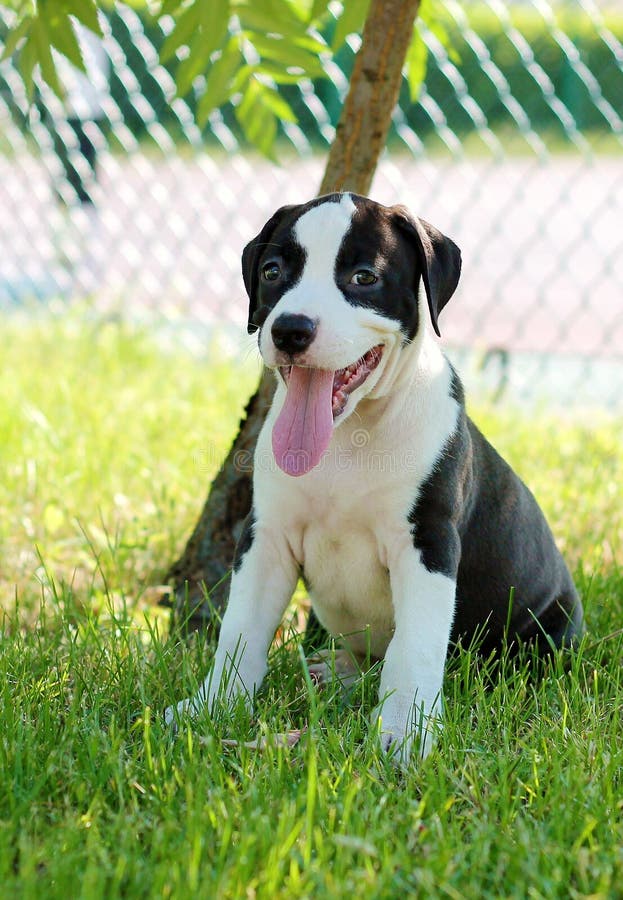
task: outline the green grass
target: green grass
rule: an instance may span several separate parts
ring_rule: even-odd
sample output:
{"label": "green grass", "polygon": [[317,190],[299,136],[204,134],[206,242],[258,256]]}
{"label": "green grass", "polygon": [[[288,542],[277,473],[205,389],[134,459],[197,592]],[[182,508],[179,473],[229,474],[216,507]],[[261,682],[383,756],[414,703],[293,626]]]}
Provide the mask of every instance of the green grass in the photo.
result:
{"label": "green grass", "polygon": [[[308,690],[295,636],[287,623],[254,717],[240,713],[230,722],[202,720],[173,739],[162,726],[162,709],[195,686],[212,649],[197,637],[186,646],[167,638],[168,622],[152,590],[185,541],[257,374],[254,363],[233,366],[214,345],[201,360],[120,324],[73,315],[3,320],[3,375],[0,385],[0,591],[5,612],[0,659],[0,879],[2,897],[284,897],[604,897],[623,897],[623,648],[622,639],[623,575],[619,568],[622,540],[623,426],[598,413],[517,415],[517,411],[477,410],[477,420],[530,483],[554,525],[588,608],[589,635],[571,662],[556,657],[542,682],[528,679],[529,662],[495,673],[466,652],[451,661],[446,678],[446,726],[437,748],[425,762],[402,775],[380,758],[366,720],[374,701],[375,676],[362,679],[349,706],[332,690],[320,695]],[[244,739],[303,727],[308,731],[293,749],[222,748],[221,737]]]}

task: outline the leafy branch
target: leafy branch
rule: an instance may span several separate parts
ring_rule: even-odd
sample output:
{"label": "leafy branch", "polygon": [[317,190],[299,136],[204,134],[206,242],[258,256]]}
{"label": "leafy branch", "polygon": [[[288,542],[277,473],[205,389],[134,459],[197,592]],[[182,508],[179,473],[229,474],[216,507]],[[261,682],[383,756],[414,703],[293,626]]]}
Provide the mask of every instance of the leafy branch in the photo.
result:
{"label": "leafy branch", "polygon": [[[370,0],[342,0],[341,11],[327,0],[140,0],[131,0],[131,6],[140,8],[164,29],[166,37],[160,50],[160,60],[173,68],[178,97],[194,90],[198,95],[197,118],[199,126],[205,126],[212,112],[229,101],[247,140],[267,156],[272,156],[279,123],[296,122],[295,114],[279,87],[327,77],[326,64],[352,34],[362,32]],[[63,100],[65,93],[52,48],[80,71],[86,71],[76,28],[77,23],[99,37],[103,37],[98,12],[112,5],[102,0],[15,0],[0,6],[7,10],[8,32],[1,60],[13,56],[29,96],[33,96],[35,73]],[[415,102],[425,75],[427,48],[417,24],[404,69],[412,98]],[[432,0],[424,0],[419,20],[432,20]]]}

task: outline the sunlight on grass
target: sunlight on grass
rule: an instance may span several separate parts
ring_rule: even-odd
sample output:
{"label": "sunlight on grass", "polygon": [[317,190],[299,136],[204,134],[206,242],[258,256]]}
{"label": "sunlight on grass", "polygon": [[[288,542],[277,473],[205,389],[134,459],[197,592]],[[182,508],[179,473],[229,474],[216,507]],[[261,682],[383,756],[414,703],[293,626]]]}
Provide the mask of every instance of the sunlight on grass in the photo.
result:
{"label": "sunlight on grass", "polygon": [[[599,413],[538,413],[474,407],[474,418],[526,480],[542,503],[588,607],[589,635],[575,656],[556,655],[541,682],[529,677],[529,660],[494,669],[465,650],[450,661],[445,682],[446,724],[437,748],[425,762],[402,774],[380,757],[369,721],[379,673],[360,679],[348,703],[339,690],[311,693],[298,652],[299,639],[287,622],[272,652],[270,672],[253,715],[241,712],[231,720],[203,718],[174,738],[162,726],[163,707],[194,689],[213,648],[197,635],[186,645],[167,639],[168,621],[149,594],[183,546],[259,373],[252,353],[242,366],[213,342],[200,357],[126,324],[72,314],[6,319],[1,325],[5,369],[0,385],[0,506],[0,595],[5,614],[0,662],[0,881],[7,896],[294,898],[299,897],[590,897],[618,897],[623,879],[622,621],[623,425]],[[269,735],[304,728],[300,742],[291,749],[272,745]],[[243,741],[266,734],[266,750],[221,746],[222,737]]]}
{"label": "sunlight on grass", "polygon": [[114,321],[92,321],[73,315],[26,320],[14,319],[2,324],[5,376],[0,387],[0,434],[4,470],[0,485],[0,502],[5,513],[0,523],[1,585],[4,606],[17,591],[22,609],[37,607],[46,577],[40,559],[57,581],[72,586],[75,594],[95,596],[104,589],[136,602],[146,584],[157,584],[182,545],[211,481],[227,451],[246,402],[258,377],[258,366],[251,354],[244,366],[225,357],[214,340],[200,359],[189,355],[181,345],[164,350],[149,334]]}

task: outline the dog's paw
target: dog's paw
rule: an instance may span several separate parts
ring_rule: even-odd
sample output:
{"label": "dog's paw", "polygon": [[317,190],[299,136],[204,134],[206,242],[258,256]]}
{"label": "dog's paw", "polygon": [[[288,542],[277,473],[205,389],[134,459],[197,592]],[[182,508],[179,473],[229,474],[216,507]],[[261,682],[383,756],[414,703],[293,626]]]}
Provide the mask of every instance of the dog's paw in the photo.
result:
{"label": "dog's paw", "polygon": [[201,710],[203,703],[196,698],[188,698],[166,708],[164,714],[165,724],[175,732],[176,734],[180,725],[185,719],[192,719],[197,717]]}
{"label": "dog's paw", "polygon": [[373,713],[372,722],[377,731],[382,751],[399,767],[406,768],[412,758],[423,760],[428,756],[434,744],[436,735],[441,725],[438,715],[434,711],[428,714],[415,710],[412,704],[409,709],[405,709],[402,703],[395,710],[389,700],[377,707]]}
{"label": "dog's paw", "polygon": [[349,651],[343,649],[334,651],[330,650],[320,651],[312,657],[307,658],[306,662],[309,674],[314,685],[321,688],[337,682],[344,691],[350,689],[362,672],[357,661]]}
{"label": "dog's paw", "polygon": [[384,725],[379,733],[379,737],[381,749],[397,767],[406,769],[412,759],[420,760],[426,758],[432,748],[434,741],[431,731],[418,729],[408,732],[399,727],[394,730],[390,725]]}

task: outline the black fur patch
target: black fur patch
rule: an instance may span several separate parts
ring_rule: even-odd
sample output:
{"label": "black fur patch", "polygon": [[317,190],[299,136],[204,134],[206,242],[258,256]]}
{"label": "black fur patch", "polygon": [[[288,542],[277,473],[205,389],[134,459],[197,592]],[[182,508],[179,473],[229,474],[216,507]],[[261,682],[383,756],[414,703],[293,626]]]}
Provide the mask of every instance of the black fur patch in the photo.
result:
{"label": "black fur patch", "polygon": [[234,572],[238,572],[241,566],[244,557],[252,545],[254,536],[255,515],[252,507],[244,522],[241,534],[236,546],[234,557],[233,566]]}
{"label": "black fur patch", "polygon": [[[502,646],[505,634],[510,643],[534,642],[540,652],[547,651],[549,639],[557,646],[565,645],[583,632],[582,607],[568,572],[541,511],[530,492],[466,416],[462,405],[463,389],[458,376],[453,372],[450,394],[461,406],[456,429],[446,443],[428,479],[424,482],[409,516],[414,545],[421,553],[423,563],[427,569],[457,579],[455,614],[451,637],[453,643],[460,641],[467,646],[477,634],[483,655]],[[513,606],[508,608],[512,590]]]}
{"label": "black fur patch", "polygon": [[457,516],[460,507],[458,503],[464,492],[464,482],[468,476],[468,455],[470,449],[464,438],[464,432],[458,428],[447,441],[431,473],[422,486],[408,517],[415,548],[420,551],[423,564],[429,571],[443,574],[456,580],[461,552]]}
{"label": "black fur patch", "polygon": [[[252,316],[252,322],[254,326],[261,327],[271,311],[276,305],[284,294],[292,289],[301,278],[305,266],[306,254],[303,248],[295,241],[293,236],[292,225],[289,225],[285,239],[280,236],[280,228],[271,236],[271,240],[266,242],[259,256],[258,269],[257,307]],[[261,273],[263,268],[268,264],[273,262],[278,264],[282,273],[281,277],[273,282],[264,280]]]}
{"label": "black fur patch", "polygon": [[[354,306],[360,306],[372,309],[385,317],[399,322],[405,337],[411,340],[419,329],[417,295],[420,275],[416,252],[405,237],[393,227],[389,216],[379,214],[379,207],[364,198],[352,196],[356,208],[351,227],[344,237],[336,259],[334,279],[347,302]],[[364,288],[351,283],[352,275],[364,267],[376,272],[379,278],[375,284]]]}
{"label": "black fur patch", "polygon": [[451,371],[450,397],[462,407],[464,406],[464,391],[462,383],[455,369],[447,359],[446,360]]}

